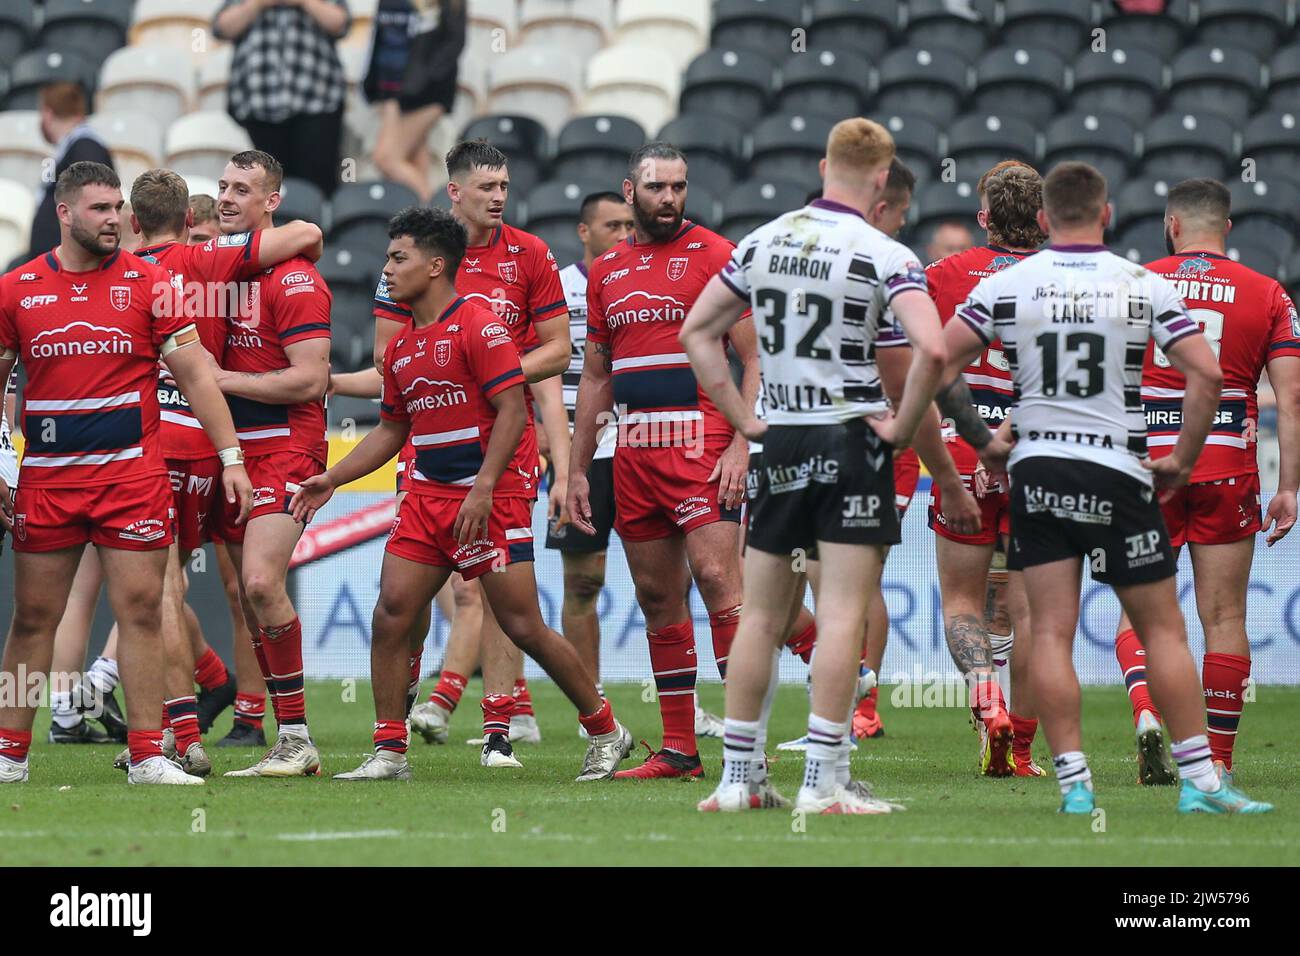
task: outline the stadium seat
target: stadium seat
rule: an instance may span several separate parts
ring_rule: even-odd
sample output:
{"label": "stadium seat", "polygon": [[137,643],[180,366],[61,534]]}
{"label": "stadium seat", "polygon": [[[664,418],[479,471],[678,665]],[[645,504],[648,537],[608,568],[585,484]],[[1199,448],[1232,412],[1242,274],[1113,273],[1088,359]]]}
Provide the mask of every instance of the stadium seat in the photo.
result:
{"label": "stadium seat", "polygon": [[1144,223],[1138,228],[1115,238],[1109,244],[1112,251],[1134,263],[1143,264],[1157,260],[1167,255],[1167,248],[1163,235],[1163,227],[1158,223]]}
{"label": "stadium seat", "polygon": [[1143,175],[1167,180],[1172,183],[1191,177],[1223,178],[1229,158],[1235,154],[1233,123],[1215,113],[1199,114],[1169,112],[1159,116],[1144,128]]}
{"label": "stadium seat", "polygon": [[1011,111],[1040,126],[1059,112],[1058,104],[1064,94],[1066,82],[1066,63],[1049,50],[1004,46],[990,51],[980,59],[975,68],[975,88],[969,108],[990,113]]}
{"label": "stadium seat", "polygon": [[1293,300],[1300,299],[1300,250],[1293,255],[1285,266],[1286,286],[1288,292]]}
{"label": "stadium seat", "polygon": [[1121,188],[1109,192],[1114,211],[1111,227],[1115,232],[1120,233],[1143,221],[1153,222],[1159,227],[1161,240],[1163,244],[1163,219],[1166,207],[1168,187],[1175,182],[1149,177],[1128,180]]}
{"label": "stadium seat", "polygon": [[1282,250],[1269,246],[1239,242],[1234,239],[1233,233],[1229,233],[1226,250],[1229,257],[1260,273],[1272,277],[1277,277],[1284,274],[1284,265],[1290,249]]}
{"label": "stadium seat", "polygon": [[474,121],[462,131],[461,139],[465,141],[483,138],[508,156],[511,190],[518,196],[524,196],[540,181],[548,151],[548,136],[543,126],[534,119],[519,116],[500,115],[483,117]]}
{"label": "stadium seat", "polygon": [[779,180],[767,180],[751,179],[737,185],[728,192],[722,203],[722,217],[719,232],[733,242],[737,242],[750,232],[785,212],[804,206],[808,190],[802,183]]}
{"label": "stadium seat", "polygon": [[468,15],[466,49],[473,51],[476,56],[486,62],[489,57],[503,52],[513,45],[514,34],[517,28],[517,0],[474,0],[468,7]]}
{"label": "stadium seat", "polygon": [[926,49],[940,48],[953,51],[969,62],[979,57],[988,45],[989,23],[972,10],[967,14],[944,0],[911,0],[903,6],[906,24],[904,35],[907,46]]}
{"label": "stadium seat", "polygon": [[913,202],[915,213],[915,225],[912,230],[913,248],[922,248],[928,244],[936,228],[945,222],[958,222],[970,230],[973,235],[979,235],[981,231],[977,218],[980,205],[975,182],[984,170],[980,169],[970,181],[961,180],[950,182],[936,180],[919,188]]}
{"label": "stadium seat", "polygon": [[1002,24],[997,34],[1002,44],[1014,47],[1034,47],[1050,50],[1068,59],[1085,44],[1092,24],[1092,0],[1003,0]]}
{"label": "stadium seat", "polygon": [[792,53],[781,69],[781,86],[776,98],[776,108],[785,114],[802,113],[823,115],[836,120],[861,114],[870,88],[871,67],[866,58],[855,50],[842,47],[821,47],[802,53]]}
{"label": "stadium seat", "polygon": [[216,199],[219,191],[219,179],[193,173],[179,173],[185,181],[190,196],[203,195]]}
{"label": "stadium seat", "polygon": [[212,33],[212,21],[221,5],[221,0],[136,0],[129,36],[131,45],[150,45],[165,46],[188,54],[198,60],[221,43]]}
{"label": "stadium seat", "polygon": [[96,82],[96,67],[80,54],[70,50],[65,51],[41,48],[25,52],[14,62],[9,73],[9,87],[4,100],[4,109],[37,109],[40,88],[49,83],[63,81],[78,82],[88,92],[93,93]]}
{"label": "stadium seat", "polygon": [[1259,113],[1250,120],[1243,134],[1241,156],[1254,161],[1256,177],[1264,180],[1284,176],[1295,178],[1300,172],[1300,103],[1294,111],[1267,111]]}
{"label": "stadium seat", "polygon": [[617,44],[601,50],[587,65],[587,93],[581,112],[624,115],[634,119],[646,128],[656,128],[673,116],[681,79],[676,69],[664,69],[663,54],[657,48],[626,44]]}
{"label": "stadium seat", "polygon": [[671,3],[665,3],[661,0],[619,0],[616,9],[615,43],[657,48],[662,55],[670,57],[680,71],[699,53],[707,47],[711,10],[709,0],[675,0]]}
{"label": "stadium seat", "polygon": [[521,43],[552,50],[561,50],[576,63],[584,65],[606,42],[612,27],[613,13],[613,0],[568,0],[560,4],[552,0],[522,0],[519,18],[519,35]]}
{"label": "stadium seat", "polygon": [[53,146],[46,142],[41,132],[39,111],[34,110],[7,110],[0,113],[0,178],[26,184],[34,188],[43,182],[44,164],[53,154]]}
{"label": "stadium seat", "polygon": [[35,0],[9,0],[0,5],[0,64],[7,64],[13,62],[23,50],[29,46],[35,33]]}
{"label": "stadium seat", "polygon": [[551,133],[556,133],[570,115],[580,95],[582,87],[581,67],[575,60],[566,56],[556,56],[556,50],[523,45],[492,56],[488,68],[489,109],[495,113],[529,116],[544,124]]}
{"label": "stadium seat", "polygon": [[1052,121],[1045,131],[1045,167],[1048,169],[1062,161],[1075,160],[1088,162],[1101,171],[1109,183],[1119,184],[1125,180],[1136,152],[1136,129],[1130,122],[1120,114],[1071,112]]}
{"label": "stadium seat", "polygon": [[379,251],[386,249],[389,241],[387,226],[389,219],[401,209],[420,204],[418,196],[409,188],[389,181],[374,181],[341,184],[331,198],[328,242],[360,250],[375,250],[377,261]]}
{"label": "stadium seat", "polygon": [[1089,113],[1114,112],[1123,115],[1139,126],[1153,115],[1165,85],[1165,71],[1160,56],[1142,47],[1112,47],[1106,54],[1096,54],[1086,50],[1079,54],[1073,65],[1073,85],[1071,93],[1071,110]]}
{"label": "stadium seat", "polygon": [[623,116],[598,115],[577,117],[569,121],[560,131],[556,139],[556,148],[553,166],[553,176],[558,180],[577,180],[586,179],[609,183],[606,188],[617,189],[625,174],[629,154],[646,142],[645,130],[635,121]]}
{"label": "stadium seat", "polygon": [[1179,53],[1172,64],[1170,90],[1166,109],[1183,112],[1216,112],[1238,121],[1251,113],[1262,88],[1260,62],[1251,52],[1228,46],[1194,46]]}
{"label": "stadium seat", "polygon": [[149,113],[165,129],[190,110],[195,98],[195,75],[192,61],[187,54],[167,47],[143,46],[128,46],[110,55],[101,68],[98,107],[100,111]]}
{"label": "stadium seat", "polygon": [[904,48],[890,52],[880,64],[876,110],[885,112],[914,113],[927,116],[943,127],[956,116],[969,90],[970,69],[965,61],[943,48]]}
{"label": "stadium seat", "polygon": [[680,102],[680,112],[687,113],[711,114],[727,117],[748,128],[764,114],[773,86],[775,67],[767,57],[747,50],[715,49],[707,51],[692,61],[685,73]]}
{"label": "stadium seat", "polygon": [[38,39],[40,45],[53,49],[78,51],[96,65],[103,63],[108,55],[125,44],[134,0],[45,0],[43,22]]}
{"label": "stadium seat", "polygon": [[721,220],[720,211],[720,204],[715,193],[705,187],[692,184],[688,190],[685,213],[686,218],[716,232]]}
{"label": "stadium seat", "polygon": [[161,164],[164,143],[163,128],[156,118],[147,112],[135,110],[120,112],[99,112],[89,117],[88,124],[111,150],[124,193],[129,194],[131,185],[140,173]]}
{"label": "stadium seat", "polygon": [[883,56],[897,32],[899,24],[898,4],[893,0],[812,0],[810,23],[808,29],[808,49],[819,49],[845,46],[856,49],[872,63]]}
{"label": "stadium seat", "polygon": [[586,196],[595,192],[613,189],[618,192],[621,182],[612,187],[605,179],[557,178],[537,185],[528,195],[524,204],[527,215],[522,220],[523,227],[536,234],[541,229],[559,224],[572,230],[578,221],[581,203]]}
{"label": "stadium seat", "polygon": [[1288,33],[1288,0],[1198,0],[1197,13],[1196,42],[1205,44],[1234,46],[1262,58],[1269,56]]}
{"label": "stadium seat", "polygon": [[0,179],[0,262],[7,262],[14,256],[26,250],[30,240],[31,221],[37,204],[37,198],[25,184],[7,179]]}
{"label": "stadium seat", "polygon": [[967,114],[952,123],[948,130],[948,153],[957,163],[956,176],[960,179],[976,180],[985,171],[1003,159],[1017,159],[1031,163],[1037,163],[1039,156],[1038,134],[1034,126],[1013,112],[1006,114]]}
{"label": "stadium seat", "polygon": [[1169,62],[1184,45],[1190,30],[1190,0],[1169,0],[1162,13],[1144,14],[1131,14],[1115,13],[1103,19],[1101,26],[1105,37],[1106,51],[1142,49],[1152,53],[1161,61]]}
{"label": "stadium seat", "polygon": [[715,0],[713,7],[713,24],[711,45],[716,48],[739,48],[752,50],[773,59],[782,59],[787,51],[791,50],[795,30],[803,26],[803,0]]}
{"label": "stadium seat", "polygon": [[[316,267],[332,293],[331,314],[331,363],[335,371],[353,371],[371,366],[373,362],[373,329],[372,304],[377,277],[384,264],[384,252],[380,249],[346,245],[330,242]],[[332,408],[338,399],[331,397],[329,404]]]}
{"label": "stadium seat", "polygon": [[280,190],[281,202],[273,214],[273,219],[277,225],[300,219],[312,222],[322,226],[329,221],[327,200],[319,188],[313,182],[295,177],[285,177]]}
{"label": "stadium seat", "polygon": [[165,139],[165,165],[182,175],[195,174],[215,180],[219,178],[231,155],[241,150],[252,148],[252,143],[246,132],[228,114],[214,111],[199,111],[184,115],[169,126]]}
{"label": "stadium seat", "polygon": [[807,190],[816,189],[819,183],[818,162],[825,154],[827,139],[836,120],[817,115],[796,114],[769,116],[757,125],[751,135],[751,158],[748,178],[763,180],[783,179],[803,184]]}
{"label": "stadium seat", "polygon": [[716,194],[725,195],[734,184],[741,161],[744,142],[744,130],[726,116],[689,113],[679,116],[659,130],[656,139],[675,144],[688,158],[688,176],[691,190],[698,185]]}
{"label": "stadium seat", "polygon": [[1235,178],[1229,184],[1232,200],[1230,217],[1233,225],[1228,240],[1230,244],[1261,246],[1275,250],[1284,258],[1296,246],[1295,233],[1295,217],[1300,208],[1300,186],[1293,181],[1281,178],[1248,182]]}
{"label": "stadium seat", "polygon": [[1273,110],[1288,111],[1294,110],[1300,99],[1300,42],[1295,42],[1278,51],[1271,60],[1268,69],[1269,80],[1268,91],[1268,108]]}
{"label": "stadium seat", "polygon": [[203,58],[197,65],[196,108],[206,110],[225,110],[227,105],[227,92],[233,49],[230,45],[224,45]]}
{"label": "stadium seat", "polygon": [[919,186],[935,177],[941,154],[941,129],[928,117],[910,114],[896,114],[886,115],[872,114],[872,118],[886,126],[894,138],[897,156],[917,178]]}

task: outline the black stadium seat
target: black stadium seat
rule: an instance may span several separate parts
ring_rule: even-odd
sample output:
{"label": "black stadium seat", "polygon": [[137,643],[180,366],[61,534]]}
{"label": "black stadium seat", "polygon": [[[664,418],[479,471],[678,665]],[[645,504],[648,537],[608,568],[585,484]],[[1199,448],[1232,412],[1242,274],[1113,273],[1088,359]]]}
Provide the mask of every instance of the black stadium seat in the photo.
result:
{"label": "black stadium seat", "polygon": [[1091,113],[1071,112],[1052,121],[1045,130],[1045,167],[1049,169],[1059,162],[1073,160],[1087,162],[1099,169],[1111,184],[1118,184],[1126,180],[1135,152],[1136,129],[1123,115],[1112,113]]}
{"label": "black stadium seat", "polygon": [[11,64],[30,43],[35,30],[35,5],[33,0],[6,0],[0,7],[0,64]]}
{"label": "black stadium seat", "polygon": [[969,92],[970,68],[964,59],[944,48],[905,48],[891,51],[879,66],[879,88],[875,107],[876,111],[912,113],[928,116],[942,126],[951,121]]}
{"label": "black stadium seat", "polygon": [[52,49],[75,50],[97,65],[102,64],[109,54],[125,44],[135,0],[45,0],[45,14],[38,41],[41,45]]}
{"label": "black stadium seat", "polygon": [[686,218],[712,230],[716,230],[721,220],[720,205],[716,193],[702,186],[691,185],[688,190],[685,213]]}
{"label": "black stadium seat", "polygon": [[854,48],[873,62],[883,56],[896,32],[899,20],[897,0],[812,0],[810,24],[808,30],[808,50],[842,45]]}
{"label": "black stadium seat", "polygon": [[973,61],[981,55],[988,44],[989,22],[979,16],[971,17],[954,10],[946,0],[910,0],[904,7],[906,24],[903,37],[907,46],[926,49],[943,48],[959,53],[966,60]]}
{"label": "black stadium seat", "polygon": [[782,180],[759,180],[751,179],[736,186],[727,194],[722,204],[721,234],[733,242],[737,242],[754,229],[787,211],[803,206],[809,190],[801,183]]}
{"label": "black stadium seat", "polygon": [[322,258],[317,262],[317,268],[332,293],[331,314],[331,363],[337,371],[353,371],[373,365],[373,298],[378,277],[384,266],[384,253],[382,249],[329,243]]}
{"label": "black stadium seat", "polygon": [[808,189],[816,188],[819,182],[818,163],[825,154],[825,145],[836,119],[813,115],[772,115],[758,124],[751,136],[752,147],[749,179],[784,179],[805,184]]}
{"label": "black stadium seat", "polygon": [[1229,160],[1235,153],[1233,124],[1223,117],[1214,113],[1196,114],[1170,112],[1159,116],[1144,128],[1144,154],[1142,162],[1142,175],[1176,182],[1186,178],[1199,177],[1223,178]]}
{"label": "black stadium seat", "polygon": [[781,87],[777,95],[776,106],[781,113],[816,113],[836,119],[860,115],[868,95],[871,73],[870,64],[861,53],[840,47],[811,49],[802,53],[792,53],[781,68]]}
{"label": "black stadium seat", "polygon": [[747,127],[763,116],[773,85],[775,68],[768,56],[743,49],[713,48],[699,55],[690,63],[685,73],[680,99],[680,112],[685,113],[713,114],[730,118]]}
{"label": "black stadium seat", "polygon": [[969,109],[992,113],[1012,112],[1040,125],[1058,113],[1066,82],[1066,63],[1055,54],[1044,49],[1004,46],[990,51],[980,59],[975,68],[975,88]]}
{"label": "black stadium seat", "polygon": [[515,220],[530,232],[540,234],[539,230],[552,228],[558,223],[572,232],[578,223],[581,204],[584,198],[592,193],[615,189],[604,180],[572,179],[554,179],[537,185],[528,195],[524,204],[527,212],[526,219],[519,217],[517,210]]}
{"label": "black stadium seat", "polygon": [[1239,121],[1252,112],[1261,91],[1261,63],[1251,52],[1229,46],[1215,45],[1188,48],[1179,53],[1172,64],[1169,99],[1166,109],[1185,112],[1217,112]]}
{"label": "black stadium seat", "polygon": [[1300,250],[1293,255],[1285,266],[1286,288],[1293,300],[1300,299]]}
{"label": "black stadium seat", "polygon": [[912,114],[884,114],[874,113],[870,116],[887,127],[894,139],[898,157],[918,179],[918,186],[937,176],[941,155],[941,129],[929,118]]}
{"label": "black stadium seat", "polygon": [[780,59],[791,47],[794,30],[803,26],[803,0],[716,0],[713,6],[712,46],[750,49],[773,59]]}
{"label": "black stadium seat", "polygon": [[1003,22],[997,34],[1002,44],[1020,47],[1036,47],[1053,51],[1066,58],[1070,57],[1084,45],[1092,25],[1092,0],[1003,0]]}
{"label": "black stadium seat", "polygon": [[1071,103],[1072,110],[1096,113],[1109,111],[1122,114],[1137,124],[1142,124],[1153,115],[1165,85],[1164,66],[1158,55],[1140,47],[1115,47],[1104,54],[1096,54],[1086,50],[1078,55],[1073,66],[1074,73]]}
{"label": "black stadium seat", "polygon": [[697,184],[716,194],[728,192],[736,179],[743,151],[744,130],[726,117],[697,114],[682,114],[667,124],[658,132],[657,139],[676,145],[688,157],[688,178],[692,189]]}
{"label": "black stadium seat", "polygon": [[964,115],[950,126],[948,132],[948,153],[957,163],[956,175],[958,179],[976,180],[986,170],[1004,159],[1018,159],[1036,165],[1039,153],[1037,132],[1033,124],[1015,114],[1014,110],[1006,114],[974,114]]}
{"label": "black stadium seat", "polygon": [[1144,49],[1153,53],[1163,61],[1170,61],[1180,48],[1186,45],[1190,29],[1190,0],[1169,0],[1163,12],[1155,14],[1122,14],[1116,13],[1106,17],[1101,23],[1107,51],[1117,49]]}
{"label": "black stadium seat", "polygon": [[1226,251],[1229,257],[1258,272],[1271,277],[1283,274],[1287,251],[1256,244],[1237,243],[1231,232],[1228,237]]}
{"label": "black stadium seat", "polygon": [[1230,218],[1233,224],[1229,234],[1229,242],[1271,248],[1286,257],[1295,246],[1295,216],[1300,207],[1300,185],[1283,178],[1245,182],[1237,178],[1229,183],[1232,201]]}
{"label": "black stadium seat", "polygon": [[958,222],[965,226],[975,235],[979,235],[981,228],[976,217],[980,207],[976,185],[978,173],[968,181],[964,179],[952,182],[937,180],[919,188],[913,202],[915,213],[915,226],[913,232],[913,248],[922,248],[928,244],[936,228],[946,222]]}
{"label": "black stadium seat", "polygon": [[49,83],[67,81],[80,83],[87,92],[93,94],[96,84],[97,72],[94,65],[74,51],[64,51],[41,48],[23,53],[13,64],[9,74],[9,88],[2,108],[9,110],[37,108],[39,91],[41,87]]}
{"label": "black stadium seat", "polygon": [[1292,111],[1267,111],[1257,114],[1249,121],[1243,134],[1241,155],[1254,161],[1256,178],[1267,180],[1281,176],[1296,177],[1300,172],[1300,102],[1296,102]]}
{"label": "black stadium seat", "polygon": [[1199,0],[1196,38],[1198,43],[1218,45],[1223,44],[1234,46],[1263,57],[1270,55],[1287,32],[1287,0]]}
{"label": "black stadium seat", "polygon": [[556,180],[588,178],[611,182],[607,188],[617,189],[625,175],[629,155],[646,142],[645,130],[634,120],[626,117],[613,115],[588,115],[574,118],[564,125],[556,139],[556,152],[551,175]]}
{"label": "black stadium seat", "polygon": [[461,135],[461,140],[485,139],[504,153],[509,161],[510,190],[516,195],[525,195],[543,178],[549,147],[549,139],[545,129],[535,118],[513,115],[491,115],[478,118],[467,125]]}
{"label": "black stadium seat", "polygon": [[1167,199],[1168,188],[1176,182],[1145,177],[1130,180],[1117,190],[1110,190],[1110,197],[1114,210],[1111,228],[1119,234],[1140,222],[1154,222],[1163,237],[1163,220]]}
{"label": "black stadium seat", "polygon": [[328,244],[336,243],[358,249],[386,250],[389,241],[387,223],[392,216],[403,208],[419,205],[419,197],[407,187],[390,181],[373,180],[354,183],[343,183],[336,190],[331,201],[331,221],[329,225]]}
{"label": "black stadium seat", "polygon": [[1294,42],[1275,53],[1269,64],[1268,108],[1275,110],[1294,110],[1300,99],[1300,42]]}
{"label": "black stadium seat", "polygon": [[296,219],[300,219],[323,225],[327,222],[325,197],[319,188],[311,181],[288,176],[281,185],[281,204],[274,213],[273,218],[276,225],[280,225]]}

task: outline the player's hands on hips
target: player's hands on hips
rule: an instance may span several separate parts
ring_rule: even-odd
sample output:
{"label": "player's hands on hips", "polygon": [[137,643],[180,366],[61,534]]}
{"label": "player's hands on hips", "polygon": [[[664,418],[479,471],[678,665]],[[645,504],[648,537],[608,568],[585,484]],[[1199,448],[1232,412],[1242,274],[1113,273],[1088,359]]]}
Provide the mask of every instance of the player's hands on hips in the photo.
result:
{"label": "player's hands on hips", "polygon": [[243,464],[238,464],[224,466],[222,473],[222,481],[227,503],[233,504],[238,502],[240,511],[235,524],[243,524],[251,512],[253,495],[251,482]]}
{"label": "player's hands on hips", "polygon": [[293,519],[304,524],[309,523],[315,515],[330,499],[335,489],[333,481],[326,472],[309,477],[301,483],[298,491],[294,493],[290,503],[290,509]]}
{"label": "player's hands on hips", "polygon": [[979,532],[981,525],[981,510],[975,498],[966,488],[959,478],[950,485],[945,482],[939,489],[943,504],[942,513],[945,519],[946,527],[957,534],[973,535]]}
{"label": "player's hands on hips", "polygon": [[977,464],[972,476],[972,491],[976,498],[982,498],[991,493],[996,493],[1005,490],[1001,483],[993,479],[992,475],[982,461]]}
{"label": "player's hands on hips", "polygon": [[[1265,519],[1262,531],[1269,532],[1265,543],[1270,547],[1289,533],[1296,523],[1297,517],[1297,495],[1295,491],[1283,491],[1279,490],[1273,497],[1265,514]],[[0,481],[0,489],[4,486]]]}
{"label": "player's hands on hips", "polygon": [[991,441],[978,451],[979,458],[987,473],[984,478],[987,489],[996,484],[1002,488],[1009,488],[1010,484],[1007,472],[1008,461],[1014,442],[1010,440],[1000,430],[995,432]]}
{"label": "player's hands on hips", "polygon": [[568,475],[556,472],[552,475],[548,495],[548,502],[547,517],[553,528],[558,530],[570,522],[570,518],[567,505],[568,483]]}
{"label": "player's hands on hips", "polygon": [[476,539],[481,531],[486,533],[488,519],[492,506],[492,494],[474,485],[470,490],[463,503],[454,522],[453,532],[458,544],[465,545]]}
{"label": "player's hands on hips", "polygon": [[570,475],[568,479],[565,508],[568,519],[576,528],[588,535],[594,536],[597,532],[591,521],[592,513],[589,499],[590,487],[586,472],[577,472]]}
{"label": "player's hands on hips", "polygon": [[867,423],[881,440],[885,441],[896,451],[902,451],[910,447],[913,435],[902,435],[899,430],[897,418],[892,410],[887,411],[866,417]]}
{"label": "player's hands on hips", "polygon": [[1163,504],[1169,500],[1177,490],[1186,484],[1190,477],[1194,463],[1183,464],[1174,453],[1159,459],[1145,459],[1140,463],[1152,475],[1159,502]]}
{"label": "player's hands on hips", "polygon": [[761,442],[768,428],[767,422],[755,416],[751,413],[747,419],[741,422],[738,431],[749,441]]}
{"label": "player's hands on hips", "polygon": [[739,507],[746,497],[748,465],[748,441],[742,433],[738,432],[721,455],[708,479],[710,484],[715,480],[719,482],[718,496],[720,507],[724,509],[734,509]]}

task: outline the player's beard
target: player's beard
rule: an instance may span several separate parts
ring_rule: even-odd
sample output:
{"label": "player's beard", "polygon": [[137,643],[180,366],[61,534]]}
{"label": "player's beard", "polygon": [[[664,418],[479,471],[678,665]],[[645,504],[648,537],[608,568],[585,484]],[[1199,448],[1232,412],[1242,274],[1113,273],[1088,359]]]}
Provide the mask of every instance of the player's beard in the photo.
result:
{"label": "player's beard", "polygon": [[1169,255],[1175,255],[1175,247],[1170,230],[1167,225],[1164,230],[1164,235],[1166,248]]}
{"label": "player's beard", "polygon": [[93,256],[105,257],[111,254],[118,248],[120,241],[120,234],[116,233],[110,237],[104,235],[98,231],[93,232],[82,227],[75,219],[71,225],[71,237]]}
{"label": "player's beard", "polygon": [[639,231],[650,237],[652,241],[661,242],[668,240],[680,230],[683,220],[683,211],[676,210],[673,220],[669,223],[662,223],[656,218],[661,209],[661,205],[657,201],[649,208],[643,205],[639,196],[634,196],[633,213],[636,226]]}

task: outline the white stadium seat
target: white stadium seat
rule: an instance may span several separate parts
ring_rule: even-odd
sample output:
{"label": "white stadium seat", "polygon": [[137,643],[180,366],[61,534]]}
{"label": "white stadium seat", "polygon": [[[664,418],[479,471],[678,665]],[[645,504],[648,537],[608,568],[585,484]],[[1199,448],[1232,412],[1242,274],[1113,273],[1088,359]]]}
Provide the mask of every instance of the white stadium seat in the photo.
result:
{"label": "white stadium seat", "polygon": [[512,46],[517,25],[517,9],[515,0],[469,0],[468,29],[466,47],[482,58],[501,53]]}
{"label": "white stadium seat", "polygon": [[196,59],[219,47],[222,42],[213,35],[211,27],[213,18],[221,5],[221,0],[137,0],[129,35],[130,45],[152,45],[165,46],[189,54]]}
{"label": "white stadium seat", "polygon": [[564,124],[581,94],[582,82],[580,64],[552,49],[525,45],[491,57],[488,64],[489,108],[491,113],[522,115],[537,119],[553,134]]}
{"label": "white stadium seat", "polygon": [[17,255],[27,249],[30,239],[31,222],[38,198],[29,187],[20,182],[0,178],[0,268],[4,267]]}
{"label": "white stadium seat", "polygon": [[191,197],[198,195],[205,195],[217,200],[218,190],[218,180],[197,174],[181,174],[186,182]]}
{"label": "white stadium seat", "polygon": [[245,131],[226,113],[214,111],[199,111],[183,116],[172,124],[167,131],[165,146],[165,164],[183,176],[196,175],[218,180],[232,153],[252,148],[252,143]]}
{"label": "white stadium seat", "polygon": [[167,47],[145,46],[128,46],[117,50],[107,58],[101,70],[97,110],[108,112],[137,112],[149,114],[165,128],[193,107],[195,95],[195,74],[193,61],[183,52]]}
{"label": "white stadium seat", "polygon": [[12,110],[0,112],[0,177],[29,185],[33,190],[42,188],[44,171],[47,165],[51,174],[53,170],[53,148],[44,138],[40,129],[40,116],[37,110]]}
{"label": "white stadium seat", "polygon": [[613,0],[523,0],[519,17],[521,43],[561,51],[583,65],[608,42],[612,24]]}
{"label": "white stadium seat", "polygon": [[680,68],[684,68],[694,57],[708,46],[711,12],[709,0],[619,0],[616,18],[615,42],[654,47],[663,55],[670,55]]}
{"label": "white stadium seat", "polygon": [[367,102],[362,91],[362,85],[369,56],[369,48],[360,46],[338,46],[338,50],[347,86],[344,110],[344,139],[342,155],[347,156],[368,155],[374,143],[380,120],[378,109]]}
{"label": "white stadium seat", "polygon": [[485,63],[474,51],[467,48],[462,54],[459,64],[457,80],[457,96],[450,117],[456,130],[462,129],[473,119],[486,111],[487,97],[487,71]]}
{"label": "white stadium seat", "polygon": [[627,116],[636,120],[647,130],[656,130],[676,115],[680,76],[676,69],[665,69],[662,52],[658,48],[627,44],[619,44],[606,48],[595,55],[587,67],[587,92],[582,111],[586,114],[605,113]]}
{"label": "white stadium seat", "polygon": [[163,127],[151,114],[139,111],[124,112],[100,112],[89,117],[88,124],[100,137],[112,152],[116,168],[125,192],[129,195],[130,184],[144,170],[161,165],[163,149]]}
{"label": "white stadium seat", "polygon": [[195,109],[224,111],[226,108],[231,60],[233,56],[233,47],[227,44],[203,57],[198,63]]}

